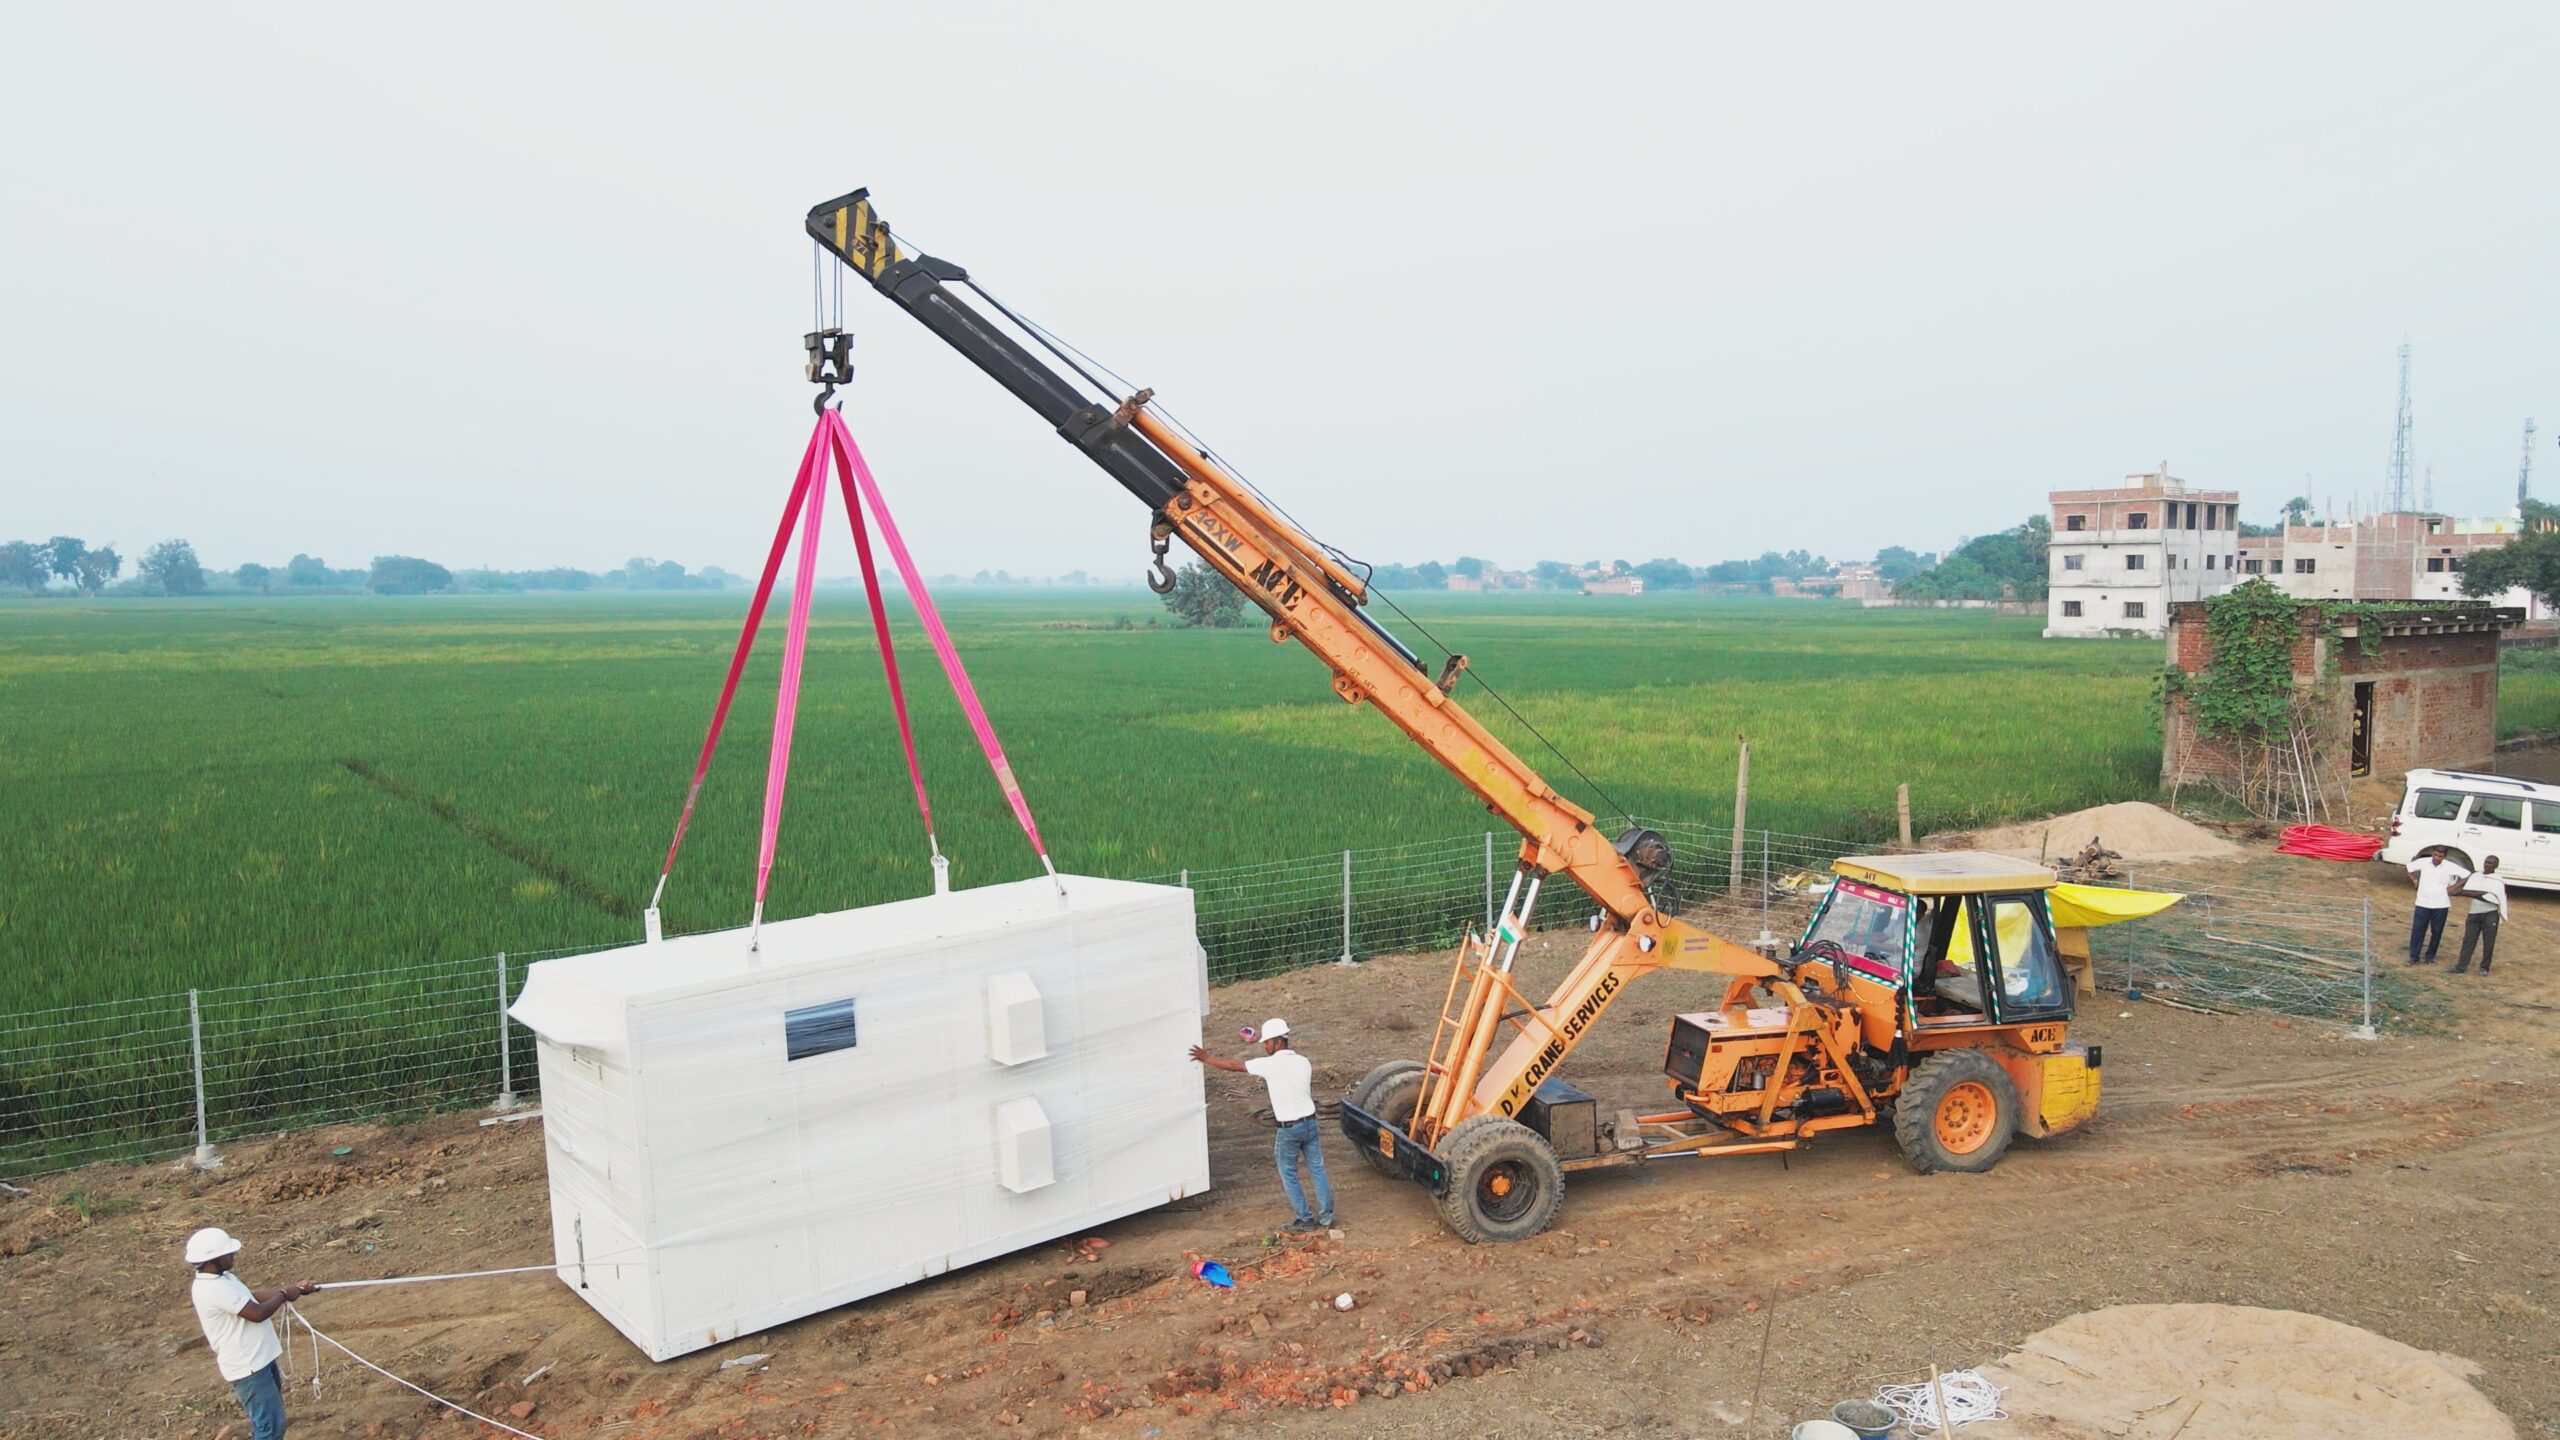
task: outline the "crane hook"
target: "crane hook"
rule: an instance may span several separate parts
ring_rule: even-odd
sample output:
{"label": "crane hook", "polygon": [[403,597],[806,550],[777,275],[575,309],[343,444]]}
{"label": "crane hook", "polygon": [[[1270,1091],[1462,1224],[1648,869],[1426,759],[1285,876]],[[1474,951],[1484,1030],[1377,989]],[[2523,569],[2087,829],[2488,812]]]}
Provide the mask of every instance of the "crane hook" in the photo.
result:
{"label": "crane hook", "polygon": [[828,327],[803,336],[807,358],[805,374],[809,381],[822,387],[813,404],[813,411],[822,417],[830,408],[841,408],[833,399],[837,386],[850,383],[854,370],[850,354],[853,337],[837,327]]}
{"label": "crane hook", "polygon": [[1149,589],[1159,595],[1170,595],[1176,587],[1177,579],[1165,560],[1169,550],[1171,525],[1159,518],[1151,523],[1149,538],[1152,562],[1146,582]]}

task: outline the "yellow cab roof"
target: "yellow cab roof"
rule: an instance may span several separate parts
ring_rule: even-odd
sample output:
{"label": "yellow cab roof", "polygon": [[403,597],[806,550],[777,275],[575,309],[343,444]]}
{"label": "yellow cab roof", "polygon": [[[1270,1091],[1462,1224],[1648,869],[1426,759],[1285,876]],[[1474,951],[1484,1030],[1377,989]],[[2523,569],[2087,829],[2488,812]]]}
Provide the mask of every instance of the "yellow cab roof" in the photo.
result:
{"label": "yellow cab roof", "polygon": [[2052,871],[2023,860],[1982,851],[1951,851],[1913,854],[1843,857],[1834,861],[1833,870],[1842,876],[1911,894],[1930,895],[2049,889],[2057,880]]}

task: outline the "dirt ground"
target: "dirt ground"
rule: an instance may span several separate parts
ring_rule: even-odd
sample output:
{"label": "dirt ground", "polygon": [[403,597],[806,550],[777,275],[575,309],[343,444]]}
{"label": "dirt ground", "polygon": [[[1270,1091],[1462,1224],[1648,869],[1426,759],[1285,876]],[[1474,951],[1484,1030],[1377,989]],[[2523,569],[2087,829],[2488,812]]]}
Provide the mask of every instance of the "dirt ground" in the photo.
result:
{"label": "dirt ground", "polygon": [[[1257,1085],[1211,1074],[1214,1193],[1101,1228],[1106,1246],[1045,1246],[656,1366],[548,1275],[321,1294],[303,1305],[317,1325],[388,1369],[550,1440],[972,1435],[1771,1436],[1877,1384],[1990,1361],[2066,1315],[2123,1302],[2222,1302],[2311,1311],[2482,1365],[2479,1388],[2529,1436],[2560,1437],[2560,1140],[2560,897],[2520,892],[2494,977],[2420,973],[2457,1000],[2448,1032],[2361,1042],[2318,1022],[2193,1014],[2105,995],[2082,1006],[2081,1035],[2106,1046],[2104,1107],[2079,1133],[2020,1145],[1985,1177],[1917,1176],[1881,1128],[1835,1136],[1796,1156],[1672,1162],[1575,1179],[1556,1229],[1517,1247],[1467,1247],[1446,1233],[1421,1191],[1374,1175],[1331,1135],[1341,1237],[1286,1242]],[[480,1269],[548,1260],[540,1122],[487,1126],[461,1115],[395,1128],[350,1127],[232,1145],[217,1173],[99,1167],[33,1182],[34,1196],[0,1201],[0,1433],[16,1440],[209,1440],[243,1431],[188,1310],[180,1243],[196,1225],[223,1224],[248,1240],[240,1272],[254,1285]],[[1376,1061],[1419,1053],[1447,977],[1444,956],[1315,969],[1217,992],[1211,1036],[1284,1013],[1336,1096]],[[1713,981],[1659,975],[1630,990],[1564,1069],[1608,1107],[1656,1100],[1667,1016],[1705,1001]],[[288,1395],[297,1434],[414,1437],[485,1433],[327,1353],[314,1396],[307,1352]],[[2407,891],[2383,871],[2260,855],[2231,878],[2399,911]],[[1222,1259],[1243,1282],[1221,1292],[1188,1277],[1187,1254]],[[1522,968],[1552,979],[1577,936],[1537,943]]]}

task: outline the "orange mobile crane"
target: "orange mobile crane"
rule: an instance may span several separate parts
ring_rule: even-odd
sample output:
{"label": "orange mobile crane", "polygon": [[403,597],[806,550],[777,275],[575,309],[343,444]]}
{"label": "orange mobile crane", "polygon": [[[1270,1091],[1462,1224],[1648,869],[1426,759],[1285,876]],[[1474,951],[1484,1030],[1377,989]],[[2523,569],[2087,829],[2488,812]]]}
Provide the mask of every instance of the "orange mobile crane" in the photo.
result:
{"label": "orange mobile crane", "polygon": [[[2053,877],[1988,855],[1909,878],[1888,858],[1845,862],[1801,948],[1780,960],[1705,933],[1656,904],[1672,858],[1663,835],[1639,826],[1608,837],[1452,698],[1467,659],[1453,653],[1437,674],[1365,611],[1368,580],[1151,407],[1152,391],[1115,395],[947,260],[904,251],[861,189],[811,209],[805,229],[822,247],[1012,392],[1148,508],[1153,588],[1172,588],[1164,557],[1176,537],[1268,614],[1272,641],[1300,643],[1329,667],[1339,698],[1378,709],[1523,837],[1496,933],[1461,945],[1428,1057],[1375,1068],[1341,1105],[1342,1128],[1374,1168],[1420,1181],[1468,1241],[1520,1240],[1544,1230],[1558,1210],[1566,1171],[1676,1155],[1784,1151],[1824,1131],[1873,1123],[1900,1096],[1903,1147],[1923,1169],[1988,1169],[2014,1135],[2067,1129],[2095,1107],[2098,1054],[2067,1044],[2070,987],[2056,984],[2055,933],[2041,893]],[[1676,1019],[1665,1068],[1681,1109],[1599,1123],[1592,1100],[1553,1075],[1627,984],[1665,967],[1730,976],[1720,1009]],[[1543,1001],[1514,989],[1511,968],[1543,884],[1561,874],[1598,902],[1591,942]],[[844,375],[845,337],[832,327],[810,334],[811,379],[830,384]],[[964,288],[1085,381],[1075,385],[960,294]],[[1945,956],[1982,958],[1944,985],[1931,983]]]}

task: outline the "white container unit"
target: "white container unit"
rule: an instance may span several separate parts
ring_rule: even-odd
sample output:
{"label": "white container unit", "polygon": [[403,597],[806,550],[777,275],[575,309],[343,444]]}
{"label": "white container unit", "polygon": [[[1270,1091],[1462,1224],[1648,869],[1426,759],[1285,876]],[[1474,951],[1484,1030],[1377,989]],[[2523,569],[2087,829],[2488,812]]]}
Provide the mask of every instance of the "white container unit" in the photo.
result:
{"label": "white container unit", "polygon": [[754,955],[738,930],[537,963],[511,1013],[537,1034],[556,1256],[562,1278],[654,1360],[662,1360],[1209,1189],[1203,1077],[1185,1051],[1200,1041],[1206,991],[1189,890],[1067,875],[1065,897],[1045,878],[767,924]]}

